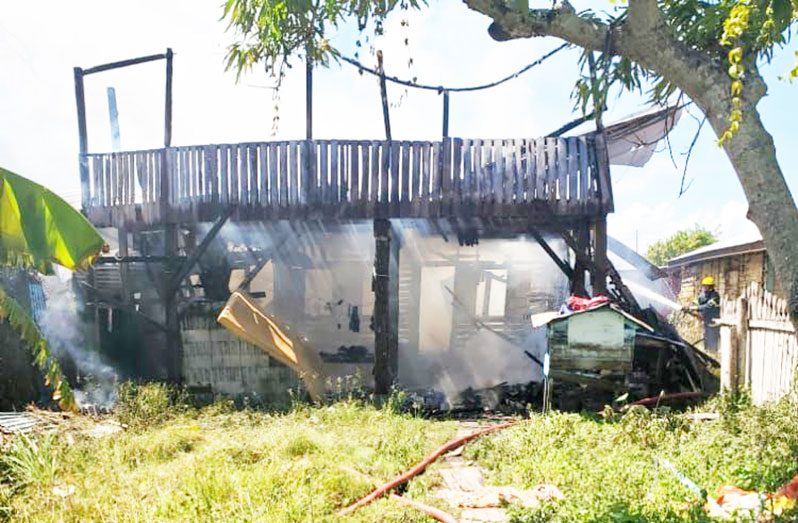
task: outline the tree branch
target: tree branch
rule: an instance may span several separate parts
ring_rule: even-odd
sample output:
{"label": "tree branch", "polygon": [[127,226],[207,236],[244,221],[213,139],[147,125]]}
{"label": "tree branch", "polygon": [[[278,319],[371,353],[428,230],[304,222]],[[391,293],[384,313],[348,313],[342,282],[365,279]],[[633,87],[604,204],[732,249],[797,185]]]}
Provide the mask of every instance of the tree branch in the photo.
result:
{"label": "tree branch", "polygon": [[552,9],[531,9],[526,13],[511,8],[502,0],[464,0],[465,4],[471,9],[492,18],[493,22],[488,30],[491,37],[498,41],[505,41],[513,39],[546,36],[555,36],[587,49],[602,51],[608,28],[606,24],[580,17],[567,1],[561,1]]}

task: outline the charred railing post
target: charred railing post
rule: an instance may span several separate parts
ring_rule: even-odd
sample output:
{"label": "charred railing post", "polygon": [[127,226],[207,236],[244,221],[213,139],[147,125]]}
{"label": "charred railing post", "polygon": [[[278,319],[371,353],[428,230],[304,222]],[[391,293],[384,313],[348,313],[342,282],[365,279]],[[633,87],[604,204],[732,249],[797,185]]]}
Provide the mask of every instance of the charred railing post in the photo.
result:
{"label": "charred railing post", "polygon": [[391,271],[398,269],[398,239],[393,238],[390,220],[377,218],[374,222],[375,254],[373,289],[375,295],[374,316],[373,320],[375,337],[375,362],[374,369],[375,393],[381,395],[388,394],[395,380],[398,358],[398,272]]}
{"label": "charred railing post", "polygon": [[165,56],[166,62],[165,104],[165,114],[164,143],[165,147],[171,147],[172,121],[173,75],[173,52],[171,48],[167,48]]}

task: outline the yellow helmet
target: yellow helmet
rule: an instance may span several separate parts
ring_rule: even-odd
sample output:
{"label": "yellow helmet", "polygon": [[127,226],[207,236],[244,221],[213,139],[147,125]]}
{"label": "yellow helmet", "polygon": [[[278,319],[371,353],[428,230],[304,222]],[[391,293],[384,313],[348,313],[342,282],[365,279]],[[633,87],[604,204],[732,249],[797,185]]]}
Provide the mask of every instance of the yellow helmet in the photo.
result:
{"label": "yellow helmet", "polygon": [[711,276],[705,276],[701,281],[701,285],[708,286],[714,286],[715,284],[715,278]]}

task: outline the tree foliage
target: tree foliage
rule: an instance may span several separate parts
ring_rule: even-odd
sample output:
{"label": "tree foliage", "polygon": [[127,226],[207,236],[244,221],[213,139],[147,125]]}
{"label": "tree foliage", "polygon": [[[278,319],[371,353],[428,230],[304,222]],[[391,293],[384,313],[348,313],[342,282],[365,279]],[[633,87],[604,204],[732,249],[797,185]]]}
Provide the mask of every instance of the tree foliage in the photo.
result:
{"label": "tree foliage", "polygon": [[665,265],[670,260],[676,257],[701,247],[715,243],[717,239],[714,233],[696,224],[695,228],[679,231],[667,238],[660,240],[649,246],[647,250],[646,257],[653,263],[659,266]]}

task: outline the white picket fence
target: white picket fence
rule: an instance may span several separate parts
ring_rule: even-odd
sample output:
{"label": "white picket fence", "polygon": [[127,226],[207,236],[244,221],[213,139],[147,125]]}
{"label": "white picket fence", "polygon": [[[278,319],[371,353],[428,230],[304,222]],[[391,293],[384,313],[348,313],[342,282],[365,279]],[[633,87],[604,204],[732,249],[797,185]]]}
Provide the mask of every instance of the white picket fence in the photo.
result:
{"label": "white picket fence", "polygon": [[763,289],[758,283],[753,283],[736,299],[723,299],[721,303],[721,317],[718,322],[720,326],[721,387],[732,391],[742,387],[749,388],[755,404],[777,399],[789,391],[795,382],[798,363],[798,344],[786,301]]}

